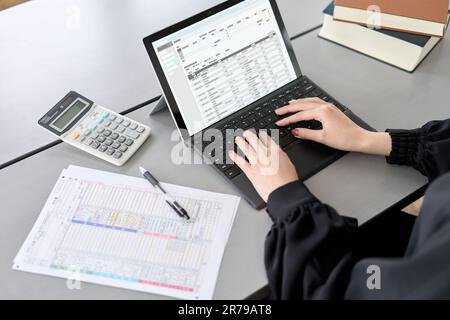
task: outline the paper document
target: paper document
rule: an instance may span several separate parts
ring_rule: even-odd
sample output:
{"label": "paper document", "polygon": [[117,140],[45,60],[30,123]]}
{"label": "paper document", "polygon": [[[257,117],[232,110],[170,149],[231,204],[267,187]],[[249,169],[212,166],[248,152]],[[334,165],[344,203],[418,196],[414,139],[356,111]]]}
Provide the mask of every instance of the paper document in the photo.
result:
{"label": "paper document", "polygon": [[13,268],[18,270],[113,286],[186,299],[212,299],[221,261],[239,203],[239,197],[167,184],[161,184],[189,213],[191,220],[182,219],[165,203],[164,199],[145,179],[71,166],[62,172],[54,188],[29,235],[15,258]]}

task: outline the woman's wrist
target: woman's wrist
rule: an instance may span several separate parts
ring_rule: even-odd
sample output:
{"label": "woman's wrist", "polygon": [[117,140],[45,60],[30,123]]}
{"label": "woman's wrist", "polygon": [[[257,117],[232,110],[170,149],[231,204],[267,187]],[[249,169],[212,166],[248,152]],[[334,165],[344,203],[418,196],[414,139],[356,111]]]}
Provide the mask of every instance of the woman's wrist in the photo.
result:
{"label": "woman's wrist", "polygon": [[380,155],[385,156],[389,156],[391,152],[392,148],[392,141],[389,133],[385,132],[374,132],[363,130],[360,135],[361,136],[357,139],[358,145],[355,151],[368,154]]}

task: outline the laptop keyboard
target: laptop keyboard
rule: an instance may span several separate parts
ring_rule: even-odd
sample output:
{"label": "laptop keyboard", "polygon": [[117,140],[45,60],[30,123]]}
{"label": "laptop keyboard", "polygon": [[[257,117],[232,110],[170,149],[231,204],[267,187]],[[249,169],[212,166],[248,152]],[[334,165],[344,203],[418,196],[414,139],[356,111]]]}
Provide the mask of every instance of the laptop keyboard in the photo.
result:
{"label": "laptop keyboard", "polygon": [[[254,130],[257,132],[262,129],[279,129],[279,144],[282,149],[286,149],[290,144],[299,140],[291,134],[291,130],[295,128],[307,128],[317,130],[321,129],[321,123],[315,120],[309,121],[303,121],[284,127],[279,127],[274,123],[279,120],[290,115],[278,116],[274,111],[279,108],[286,105],[292,100],[313,97],[318,97],[327,102],[332,103],[341,110],[345,112],[346,108],[334,100],[319,88],[306,77],[302,77],[294,81],[266,96],[257,102],[254,107],[246,108],[243,112],[239,112],[226,118],[226,122],[214,127],[222,132],[224,138],[231,130]],[[234,178],[242,173],[241,169],[236,165],[232,163],[225,163],[230,161],[227,155],[227,151],[232,149],[237,150],[234,139],[225,139],[211,148],[215,150],[205,155],[230,179]],[[202,141],[202,151],[208,146],[215,142]]]}

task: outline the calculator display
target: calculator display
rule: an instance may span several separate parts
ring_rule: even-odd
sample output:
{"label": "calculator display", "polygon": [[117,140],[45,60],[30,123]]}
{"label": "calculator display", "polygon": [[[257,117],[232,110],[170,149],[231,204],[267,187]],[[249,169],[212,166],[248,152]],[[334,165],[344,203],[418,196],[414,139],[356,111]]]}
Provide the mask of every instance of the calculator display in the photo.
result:
{"label": "calculator display", "polygon": [[67,110],[65,110],[63,114],[52,123],[52,126],[61,131],[74,119],[83,111],[88,104],[80,100],[76,100]]}

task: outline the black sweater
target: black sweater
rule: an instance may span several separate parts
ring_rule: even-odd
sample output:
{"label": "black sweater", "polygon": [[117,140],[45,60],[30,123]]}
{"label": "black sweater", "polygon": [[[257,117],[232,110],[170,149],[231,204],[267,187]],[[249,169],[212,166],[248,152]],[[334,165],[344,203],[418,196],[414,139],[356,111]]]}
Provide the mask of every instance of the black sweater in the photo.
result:
{"label": "black sweater", "polygon": [[[450,172],[450,135],[450,119],[445,121],[433,121],[418,129],[412,130],[388,130],[392,139],[392,151],[386,162],[391,164],[410,165],[428,177],[431,183],[426,193],[421,213],[414,226],[405,255],[401,258],[366,258],[358,261],[352,251],[354,235],[357,227],[357,220],[341,216],[333,209],[315,198],[301,182],[294,182],[277,189],[269,196],[267,210],[273,221],[273,225],[267,237],[265,247],[265,264],[271,291],[271,298],[278,299],[450,299]],[[366,283],[369,276],[366,269],[371,265],[379,266],[381,271],[382,286],[381,290],[369,290]]]}

